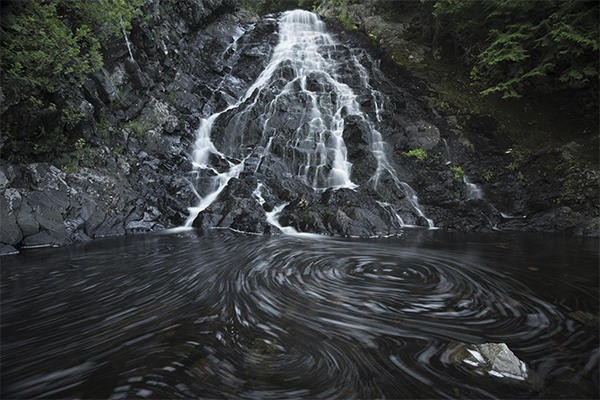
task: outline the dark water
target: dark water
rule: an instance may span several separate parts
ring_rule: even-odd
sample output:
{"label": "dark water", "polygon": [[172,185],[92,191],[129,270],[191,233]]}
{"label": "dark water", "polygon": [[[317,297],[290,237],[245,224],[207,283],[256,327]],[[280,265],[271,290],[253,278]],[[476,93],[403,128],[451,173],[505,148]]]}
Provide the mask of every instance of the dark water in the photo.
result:
{"label": "dark water", "polygon": [[[436,231],[415,231],[402,238],[366,240],[249,236],[223,231],[198,236],[191,232],[149,235],[103,240],[62,249],[40,249],[2,258],[1,370],[3,398],[250,398],[255,399],[320,398],[598,398],[599,306],[598,240],[574,240],[558,236],[501,234],[488,236],[451,235]],[[546,387],[540,392],[514,389],[499,382],[477,381],[447,362],[444,353],[451,340],[471,343],[504,342],[543,379]]]}

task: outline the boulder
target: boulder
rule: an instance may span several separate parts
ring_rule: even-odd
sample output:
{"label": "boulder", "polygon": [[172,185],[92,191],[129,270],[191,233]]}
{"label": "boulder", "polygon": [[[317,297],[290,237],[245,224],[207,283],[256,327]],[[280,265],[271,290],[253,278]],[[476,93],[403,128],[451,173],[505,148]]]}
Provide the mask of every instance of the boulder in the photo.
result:
{"label": "boulder", "polygon": [[531,369],[513,353],[505,343],[488,343],[476,345],[459,342],[451,342],[446,350],[445,355],[448,362],[460,370],[479,378],[491,379],[498,382],[520,389],[538,392],[543,388],[544,383],[537,373]]}

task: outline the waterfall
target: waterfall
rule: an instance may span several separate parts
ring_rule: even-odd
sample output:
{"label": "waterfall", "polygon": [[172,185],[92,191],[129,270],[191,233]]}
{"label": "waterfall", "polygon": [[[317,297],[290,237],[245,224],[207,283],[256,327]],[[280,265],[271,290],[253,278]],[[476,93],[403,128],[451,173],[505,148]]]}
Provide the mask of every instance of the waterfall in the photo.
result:
{"label": "waterfall", "polygon": [[447,139],[442,139],[444,144],[444,148],[445,148],[443,155],[444,165],[450,165],[452,162],[452,154],[449,146],[446,140]]}
{"label": "waterfall", "polygon": [[120,23],[122,29],[123,35],[125,39],[129,54],[132,61],[135,61],[132,52],[130,42],[123,23],[123,21],[121,18]]}
{"label": "waterfall", "polygon": [[[284,14],[280,22],[280,40],[273,53],[270,63],[247,92],[244,101],[253,97],[254,101],[235,117],[237,126],[243,126],[256,107],[262,107],[267,111],[263,116],[263,137],[270,137],[280,129],[279,111],[285,107],[290,98],[302,99],[304,108],[297,110],[303,121],[295,127],[287,143],[293,154],[290,158],[291,169],[303,180],[317,190],[322,190],[332,187],[357,187],[350,179],[351,164],[347,160],[346,146],[343,138],[344,114],[358,113],[358,105],[353,101],[355,96],[347,85],[340,83],[335,71],[337,63],[329,57],[328,49],[335,49],[337,42],[325,31],[325,25],[316,15],[306,11],[298,10]],[[256,103],[263,92],[267,92],[274,87],[281,92],[265,107]],[[283,77],[288,82],[279,90]]]}
{"label": "waterfall", "polygon": [[[194,181],[198,204],[190,209],[190,215],[185,226],[191,226],[198,213],[210,206],[232,178],[238,177],[244,166],[244,161],[260,148],[262,153],[253,154],[261,159],[254,170],[256,174],[263,158],[271,151],[284,159],[288,171],[318,192],[331,188],[357,188],[351,178],[352,164],[348,161],[346,145],[343,137],[345,116],[358,116],[369,129],[370,150],[377,161],[377,170],[370,182],[376,189],[381,174],[388,172],[399,191],[404,192],[409,203],[433,228],[433,221],[426,218],[418,203],[416,194],[410,186],[400,180],[387,158],[386,144],[374,124],[363,111],[351,86],[369,90],[374,101],[377,120],[383,107],[383,95],[370,87],[368,73],[358,60],[356,52],[342,45],[326,31],[325,23],[314,14],[303,10],[285,12],[279,22],[279,41],[273,50],[269,63],[244,94],[226,108],[202,120],[197,132],[193,153]],[[272,212],[269,222],[275,224],[277,212]],[[216,169],[212,164],[214,159],[220,160]],[[349,70],[353,75],[348,78]]]}
{"label": "waterfall", "polygon": [[465,184],[466,184],[466,195],[468,199],[482,199],[483,197],[483,191],[475,184],[471,183],[466,175],[463,175],[463,179]]}

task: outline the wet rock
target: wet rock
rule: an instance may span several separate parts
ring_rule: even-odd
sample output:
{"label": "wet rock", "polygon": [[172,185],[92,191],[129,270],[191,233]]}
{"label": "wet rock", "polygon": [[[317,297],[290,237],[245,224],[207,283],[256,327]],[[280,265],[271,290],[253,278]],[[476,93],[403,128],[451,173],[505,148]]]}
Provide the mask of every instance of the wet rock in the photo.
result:
{"label": "wet rock", "polygon": [[[368,37],[360,33],[336,33],[341,45],[323,51],[323,56],[340,61],[336,75],[352,88],[363,115],[354,115],[347,109],[340,110],[344,125],[343,133],[353,182],[360,186],[357,190],[344,189],[321,192],[297,176],[306,152],[299,146],[290,146],[313,117],[307,110],[310,100],[297,81],[288,93],[280,93],[293,73],[293,66],[282,62],[272,85],[252,94],[245,105],[260,104],[242,116],[236,109],[222,113],[213,125],[212,140],[226,155],[209,157],[215,169],[192,176],[191,149],[200,121],[238,101],[265,68],[279,39],[277,16],[258,17],[245,11],[223,14],[234,9],[234,0],[189,0],[177,2],[147,1],[144,6],[151,18],[145,27],[134,27],[130,37],[135,59],[131,59],[124,39],[116,39],[104,49],[104,69],[89,75],[75,104],[85,115],[78,129],[88,143],[96,144],[93,163],[68,176],[43,162],[22,168],[6,164],[0,166],[0,215],[2,222],[0,242],[10,246],[70,243],[101,236],[149,231],[183,223],[197,199],[190,182],[197,184],[197,193],[202,196],[210,192],[211,178],[244,159],[244,171],[226,187],[213,204],[197,216],[194,226],[204,229],[225,227],[252,233],[272,233],[277,230],[266,221],[265,213],[286,203],[278,221],[303,232],[362,237],[395,234],[405,225],[428,226],[428,221],[415,209],[416,199],[437,227],[459,231],[483,231],[495,228],[551,232],[560,231],[583,236],[600,236],[600,217],[590,217],[590,204],[598,198],[600,175],[594,169],[577,167],[578,144],[569,143],[559,150],[521,160],[518,171],[505,168],[513,162],[508,137],[489,117],[473,116],[465,122],[454,116],[447,116],[414,88],[420,84],[386,63],[382,53],[392,48],[392,36],[407,32],[407,21],[393,26],[371,15],[377,11],[377,0],[349,5],[349,11],[362,30],[375,36],[382,47],[373,47]],[[469,200],[464,180],[455,177],[449,166],[460,167],[484,192],[483,199]],[[306,78],[306,87],[320,94],[332,93],[332,83],[321,74],[315,72]],[[416,62],[425,48],[396,43],[407,51],[393,54],[407,62]],[[56,115],[33,115],[25,125],[32,129],[51,124]],[[352,54],[370,74],[367,88],[349,59]],[[390,164],[380,169],[372,149],[384,150]],[[408,157],[405,153],[416,148],[424,149],[427,158]],[[371,143],[370,129],[380,132],[385,143]],[[262,205],[254,193],[259,182],[263,185]],[[265,104],[273,104],[269,121],[265,121]],[[334,107],[340,100],[333,94],[329,100]],[[373,70],[381,60],[385,72]],[[327,23],[334,31],[340,24]]]}
{"label": "wet rock", "polygon": [[233,0],[189,0],[187,1],[177,3],[180,17],[187,23],[192,30],[196,30],[209,22],[211,18],[214,19],[220,15],[229,12],[233,12],[237,5],[237,1]]}
{"label": "wet rock", "polygon": [[214,203],[210,205],[207,209],[202,211],[194,221],[193,226],[200,229],[223,228],[230,228],[242,232],[266,234],[272,232],[273,228],[266,220],[265,210],[254,195],[254,191],[256,187],[256,181],[249,181],[233,178]]}
{"label": "wet rock", "polygon": [[96,85],[97,91],[99,97],[103,102],[108,103],[113,102],[119,100],[119,96],[116,88],[112,81],[108,78],[106,70],[102,69],[99,71],[90,73],[90,76]]}
{"label": "wet rock", "polygon": [[23,237],[22,231],[17,223],[16,213],[21,204],[22,198],[19,192],[15,189],[3,189],[0,198],[0,219],[1,223],[0,232],[0,242],[10,245],[15,245],[19,243]]}
{"label": "wet rock", "polygon": [[397,234],[402,230],[398,220],[390,217],[389,211],[385,209],[370,196],[350,189],[336,189],[329,189],[322,194],[319,202],[309,200],[305,197],[299,197],[284,208],[279,217],[279,222],[284,226],[291,226],[300,232],[304,232],[353,237],[370,237]]}
{"label": "wet rock", "polygon": [[531,391],[539,391],[543,388],[544,383],[537,373],[529,368],[523,361],[519,360],[506,344],[502,343],[489,343],[478,345],[469,344],[458,342],[451,342],[446,351],[445,356],[449,363],[455,366],[460,370],[468,373],[478,378],[488,378],[505,384],[514,387]]}

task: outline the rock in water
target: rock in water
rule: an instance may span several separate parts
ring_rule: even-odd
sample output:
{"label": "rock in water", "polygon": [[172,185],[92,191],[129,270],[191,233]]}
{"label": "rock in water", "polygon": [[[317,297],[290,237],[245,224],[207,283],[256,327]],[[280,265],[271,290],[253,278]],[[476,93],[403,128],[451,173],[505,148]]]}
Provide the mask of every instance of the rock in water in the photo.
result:
{"label": "rock in water", "polygon": [[514,387],[534,391],[540,391],[543,386],[543,381],[536,372],[532,370],[511,351],[505,343],[489,343],[476,345],[459,342],[451,342],[445,354],[448,361],[459,369],[479,377],[487,377]]}

